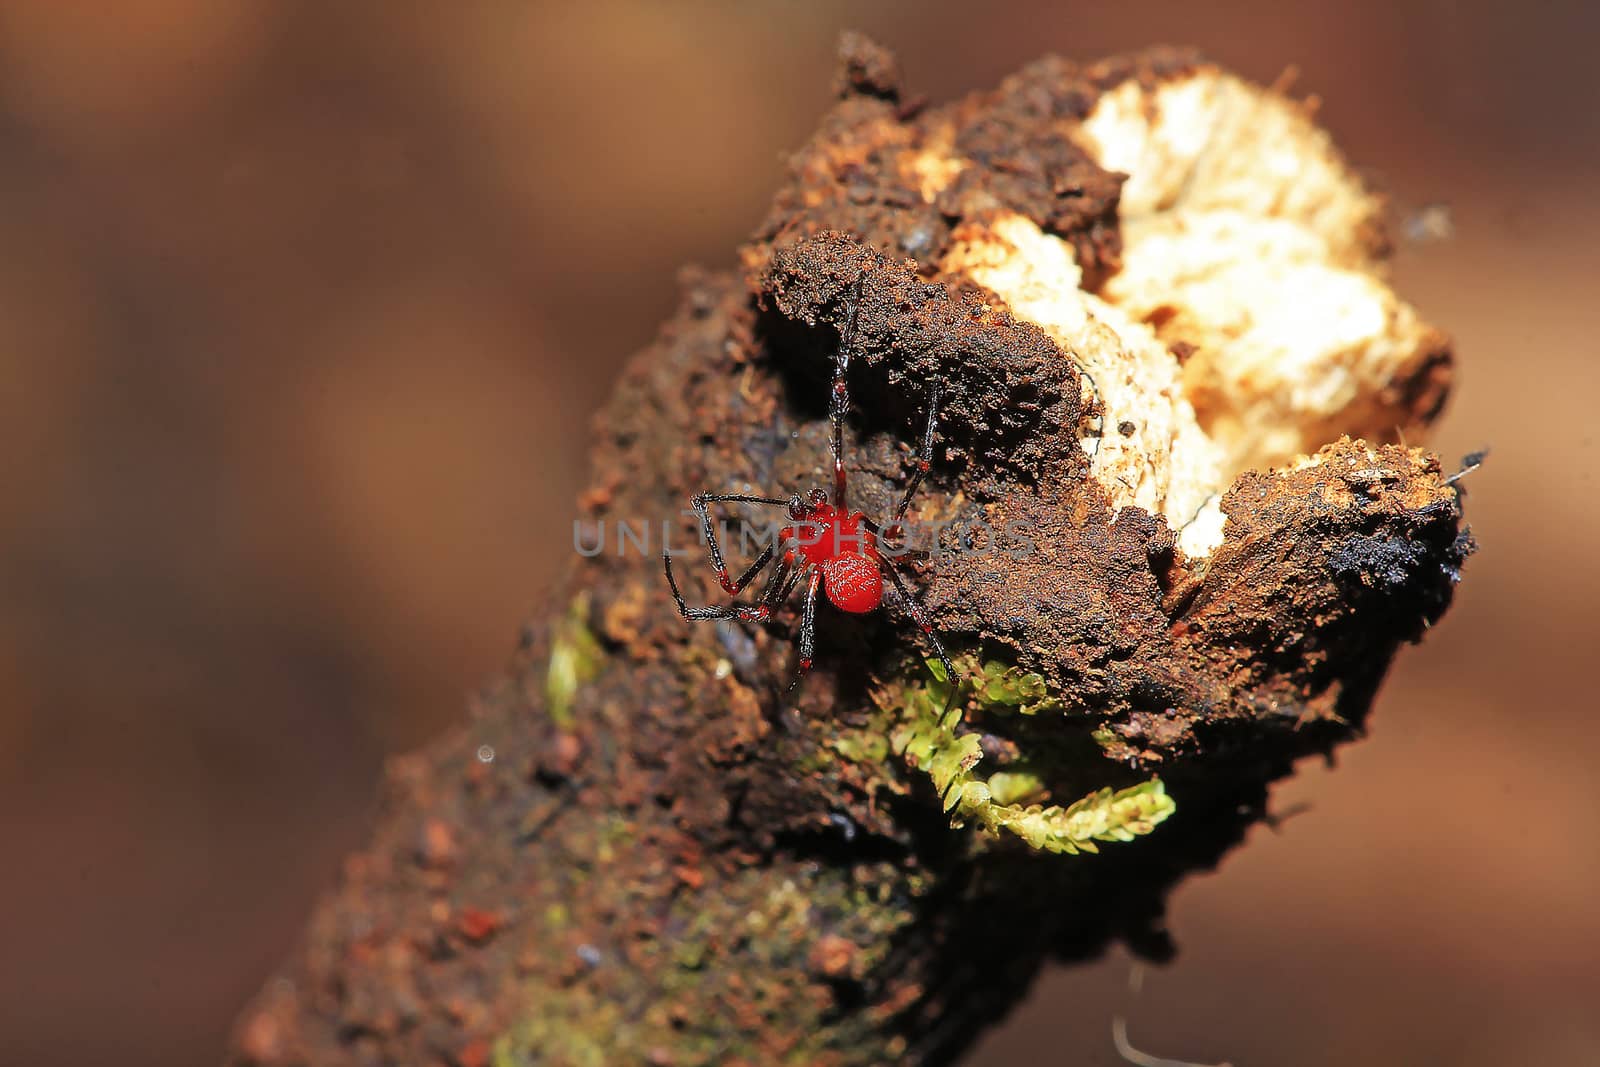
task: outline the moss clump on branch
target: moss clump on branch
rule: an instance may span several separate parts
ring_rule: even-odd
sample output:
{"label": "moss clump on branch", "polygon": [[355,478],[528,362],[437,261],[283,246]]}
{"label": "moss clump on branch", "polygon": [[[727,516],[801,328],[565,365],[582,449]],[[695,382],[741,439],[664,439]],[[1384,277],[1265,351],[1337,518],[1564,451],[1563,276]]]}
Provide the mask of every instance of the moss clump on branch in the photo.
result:
{"label": "moss clump on branch", "polygon": [[[819,868],[772,881],[756,869],[715,883],[716,904],[708,907],[701,895],[684,891],[665,904],[661,927],[671,935],[630,938],[619,958],[612,947],[591,946],[570,964],[570,980],[553,986],[541,980],[527,984],[518,1020],[493,1043],[492,1067],[558,1064],[567,1067],[605,1067],[618,1062],[667,1061],[678,1067],[710,1067],[731,1062],[801,1066],[855,1061],[866,1049],[889,1063],[905,1052],[906,1042],[884,1032],[882,1015],[867,1014],[843,1024],[822,1025],[833,996],[791,979],[797,973],[846,987],[858,983],[882,966],[895,941],[917,921],[913,904],[926,891],[927,879],[903,885],[899,893],[879,892],[871,877],[845,877],[839,870]],[[588,977],[616,968],[638,968],[655,976],[655,983],[624,995],[600,995]],[[765,1020],[808,1016],[817,1019],[817,1026],[763,1034]],[[815,936],[818,923],[830,931],[824,940]]]}
{"label": "moss clump on branch", "polygon": [[553,721],[561,728],[568,729],[573,725],[572,706],[579,687],[598,673],[604,653],[588,626],[590,597],[586,592],[580,592],[573,599],[565,615],[552,624],[545,687],[546,708]]}
{"label": "moss clump on branch", "polygon": [[[1047,790],[1044,777],[1032,771],[1000,772],[983,779],[973,772],[983,756],[981,735],[973,732],[957,733],[958,722],[944,713],[951,684],[940,661],[928,660],[932,681],[908,686],[901,695],[902,724],[893,734],[893,749],[913,767],[926,773],[957,825],[967,820],[998,836],[1003,831],[1014,835],[1036,850],[1066,854],[1099,851],[1095,842],[1127,842],[1150,832],[1176,810],[1159,778],[1120,789],[1101,787],[1066,807],[1022,802]],[[957,669],[969,672],[975,681],[975,698],[979,709],[1031,715],[1060,707],[1046,692],[1044,679],[992,660],[978,666],[976,657],[964,657]]]}

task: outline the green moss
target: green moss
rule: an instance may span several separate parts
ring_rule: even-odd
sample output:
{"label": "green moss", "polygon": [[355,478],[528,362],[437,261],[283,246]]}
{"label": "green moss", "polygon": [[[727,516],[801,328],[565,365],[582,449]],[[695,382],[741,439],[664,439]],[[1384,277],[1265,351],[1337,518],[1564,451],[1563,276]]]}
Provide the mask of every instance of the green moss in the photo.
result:
{"label": "green moss", "polygon": [[824,750],[818,749],[809,752],[795,763],[795,769],[802,775],[812,775],[828,770],[833,762]]}
{"label": "green moss", "polygon": [[1044,792],[1046,787],[1044,781],[1037,775],[1026,772],[1002,771],[991,775],[987,781],[992,800],[999,804],[1012,804],[1019,803]]}
{"label": "green moss", "polygon": [[588,628],[589,595],[586,590],[574,598],[565,615],[553,625],[545,688],[546,702],[549,713],[558,727],[566,731],[573,726],[572,703],[581,685],[596,677],[604,657],[603,650]]}
{"label": "green moss", "polygon": [[538,1063],[560,1064],[564,1067],[606,1067],[619,1032],[629,1029],[623,1022],[619,1006],[577,988],[543,1001],[540,1010],[494,1044],[491,1055],[492,1067],[523,1067]]}
{"label": "green moss", "polygon": [[[979,670],[976,657],[965,657],[964,662],[970,668],[965,672],[975,683],[975,697],[986,710],[1003,712],[1010,711],[1029,716],[1044,712],[1061,710],[1061,703],[1048,693],[1045,679],[1037,673],[1023,673],[1019,668],[994,660],[985,661]],[[937,682],[948,683],[943,662],[930,659],[927,664]]]}
{"label": "green moss", "polygon": [[[928,774],[954,823],[974,822],[992,834],[1011,833],[1038,850],[1067,854],[1099,851],[1096,842],[1128,841],[1150,832],[1174,812],[1175,804],[1158,778],[1120,790],[1100,788],[1068,806],[1020,803],[1044,789],[1043,779],[1029,771],[1000,772],[986,779],[973,772],[983,756],[979,734],[956,734],[959,720],[943,721],[951,685],[941,662],[928,661],[933,682],[913,685],[904,689],[900,725],[891,738],[893,747],[912,766]],[[1061,705],[1045,691],[1043,679],[992,660],[979,666],[972,656],[961,667],[975,679],[974,696],[979,709],[1032,715]]]}
{"label": "green moss", "polygon": [[784,1065],[891,1063],[899,1052],[871,1012],[838,1017],[828,982],[818,973],[813,954],[822,936],[854,948],[848,970],[863,974],[879,966],[900,935],[916,922],[915,899],[927,886],[889,863],[872,863],[845,871],[820,867],[775,880],[765,867],[733,872],[697,893],[671,893],[657,923],[631,933],[620,948],[599,928],[591,939],[602,954],[601,963],[573,971],[559,987],[532,986],[519,1020],[493,1044],[493,1067],[532,1067],[536,1064],[579,1065],[650,1062],[657,1050],[669,1050],[674,1067],[706,1067],[729,1062]]}
{"label": "green moss", "polygon": [[889,746],[887,738],[879,731],[844,731],[831,741],[831,747],[843,758],[852,762],[881,766],[889,755]]}

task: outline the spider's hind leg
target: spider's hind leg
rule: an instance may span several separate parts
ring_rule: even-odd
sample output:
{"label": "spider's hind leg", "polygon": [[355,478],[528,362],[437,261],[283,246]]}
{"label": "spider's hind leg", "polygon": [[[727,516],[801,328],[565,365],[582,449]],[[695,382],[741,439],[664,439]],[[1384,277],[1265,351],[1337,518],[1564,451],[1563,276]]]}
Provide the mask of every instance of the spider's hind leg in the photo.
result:
{"label": "spider's hind leg", "polygon": [[931,618],[918,598],[912,593],[893,559],[885,556],[883,561],[903,606],[919,626],[932,649],[944,667],[950,688],[946,704],[940,719],[941,727],[949,721],[952,711],[957,710],[957,698],[965,688],[965,679],[959,676],[947,652],[933,627]]}
{"label": "spider's hind leg", "polygon": [[799,642],[799,656],[796,675],[785,694],[792,693],[812,668],[816,628],[816,605],[822,574],[820,568],[813,568],[809,577],[804,605]]}

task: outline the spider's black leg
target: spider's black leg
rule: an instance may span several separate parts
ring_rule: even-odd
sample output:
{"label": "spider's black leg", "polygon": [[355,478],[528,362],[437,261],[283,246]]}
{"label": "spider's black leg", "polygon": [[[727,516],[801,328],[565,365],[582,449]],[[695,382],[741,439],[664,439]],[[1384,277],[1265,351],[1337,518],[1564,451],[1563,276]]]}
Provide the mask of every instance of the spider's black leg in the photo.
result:
{"label": "spider's black leg", "polygon": [[789,574],[781,590],[775,596],[773,602],[774,607],[781,603],[785,602],[798,584],[799,580],[804,576],[806,568],[802,566],[794,568]]}
{"label": "spider's black leg", "polygon": [[[785,548],[785,554],[772,573],[757,599],[757,603],[775,611],[787,598],[800,574],[801,569],[794,566],[788,555],[790,543],[784,542],[779,547]],[[774,550],[770,546],[768,551]]]}
{"label": "spider's black leg", "polygon": [[708,505],[719,502],[737,502],[785,506],[789,503],[788,499],[742,494],[696,494],[691,500],[691,506],[699,517],[710,556],[720,584],[725,591],[736,596],[770,560],[772,553],[770,548],[735,582],[730,579],[725,561],[716,537]]}
{"label": "spider's black leg", "polygon": [[843,430],[849,407],[849,397],[846,376],[854,344],[864,273],[856,282],[850,304],[849,315],[841,334],[830,400],[831,436],[831,448],[834,464],[836,490],[832,504],[840,509],[846,507],[846,478],[843,455]]}
{"label": "spider's black leg", "polygon": [[941,393],[940,383],[934,380],[930,391],[928,417],[916,468],[888,527],[892,533],[898,534],[902,522],[916,491],[930,470],[937,423],[937,414]]}
{"label": "spider's black leg", "polygon": [[920,548],[911,548],[899,542],[904,532],[894,524],[884,527],[863,515],[860,520],[862,526],[878,540],[880,555],[900,560],[909,559],[927,559],[933,555],[933,550]]}
{"label": "spider's black leg", "polygon": [[[664,570],[673,596],[680,614],[688,621],[731,619],[760,622],[766,621],[771,616],[771,607],[765,603],[754,606],[728,605],[711,605],[703,607],[690,607],[685,601],[676,582],[672,567],[670,551],[664,548],[663,555]],[[764,554],[766,561],[771,559],[771,549]]]}
{"label": "spider's black leg", "polygon": [[963,686],[964,680],[960,679],[943,645],[934,630],[930,616],[920,602],[910,590],[892,558],[883,555],[883,561],[903,605],[919,626],[935,653],[943,664],[950,687],[950,691],[946,706],[940,720],[941,726],[949,719],[950,713],[956,706],[956,698]]}
{"label": "spider's black leg", "polygon": [[804,605],[800,637],[798,669],[795,677],[787,691],[792,693],[812,667],[815,638],[815,621],[817,596],[822,577],[821,568],[811,568]]}
{"label": "spider's black leg", "polygon": [[774,557],[775,549],[774,545],[768,545],[743,573],[738,580],[733,583],[732,588],[728,590],[733,596],[737,596],[771,561]]}

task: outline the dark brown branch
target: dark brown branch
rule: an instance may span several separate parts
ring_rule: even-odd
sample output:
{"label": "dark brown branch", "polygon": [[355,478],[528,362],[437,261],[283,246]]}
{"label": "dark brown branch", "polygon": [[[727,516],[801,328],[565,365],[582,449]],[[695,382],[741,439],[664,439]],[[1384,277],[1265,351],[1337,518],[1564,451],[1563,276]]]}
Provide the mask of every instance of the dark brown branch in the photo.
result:
{"label": "dark brown branch", "polygon": [[[1337,437],[1341,430],[1416,438],[1437,411],[1449,373],[1448,347],[1377,279],[1376,205],[1296,107],[1185,55],[1161,52],[1084,68],[1048,59],[989,92],[937,109],[903,107],[890,57],[851,38],[836,105],[733,274],[689,272],[680,311],[629,368],[605,417],[581,518],[607,551],[578,563],[565,589],[570,611],[532,629],[508,673],[479,700],[470,725],[393,768],[379,830],[314,919],[300,954],[241,1023],[232,1062],[265,1064],[922,1063],[948,1061],[1020,997],[1043,960],[1089,958],[1116,938],[1153,957],[1170,952],[1159,922],[1166,890],[1237,842],[1293,759],[1355,736],[1393,651],[1444,611],[1469,542],[1459,533],[1460,492],[1421,449]],[[917,572],[940,632],[955,647],[1013,664],[1039,699],[1021,716],[995,698],[966,704],[987,770],[1031,776],[1034,802],[1058,804],[1161,774],[1179,813],[1150,835],[1075,859],[950,823],[924,764],[896,756],[930,684],[916,630],[890,613],[826,619],[812,677],[787,706],[793,623],[686,625],[673,606],[655,550],[618,553],[621,523],[693,545],[693,492],[787,494],[827,482],[827,385],[846,301],[859,286],[859,357],[852,367],[852,504],[890,515],[935,382],[942,384],[941,453],[910,518],[1027,531],[1028,552],[955,554]],[[1250,331],[1303,271],[1326,280],[1290,335]],[[1213,122],[1198,154],[1161,124],[1174,92],[1190,92],[1184,121]],[[1382,336],[1332,336],[1341,307],[1379,307]],[[1251,156],[1264,142],[1302,156],[1292,189]]]}

